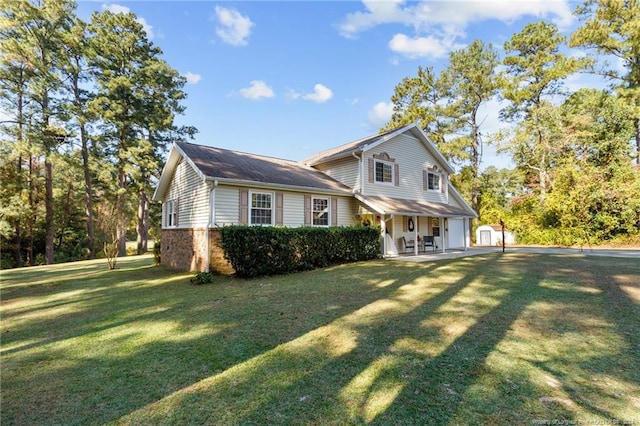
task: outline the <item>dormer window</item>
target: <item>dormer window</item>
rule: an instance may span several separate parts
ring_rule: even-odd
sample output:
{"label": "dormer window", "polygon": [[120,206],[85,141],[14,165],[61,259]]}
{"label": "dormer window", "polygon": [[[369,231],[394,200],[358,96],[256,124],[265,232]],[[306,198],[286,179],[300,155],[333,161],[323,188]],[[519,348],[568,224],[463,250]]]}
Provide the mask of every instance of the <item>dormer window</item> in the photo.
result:
{"label": "dormer window", "polygon": [[433,167],[430,167],[423,171],[423,189],[430,192],[439,192],[446,193],[445,189],[447,184],[446,176],[441,169],[434,165]]}
{"label": "dormer window", "polygon": [[369,182],[399,186],[399,168],[395,159],[390,157],[386,152],[375,154],[369,160]]}
{"label": "dormer window", "polygon": [[441,189],[441,177],[440,173],[428,172],[428,190],[436,191],[440,191]]}
{"label": "dormer window", "polygon": [[375,181],[381,183],[387,183],[391,184],[393,181],[393,164],[378,160],[375,160]]}

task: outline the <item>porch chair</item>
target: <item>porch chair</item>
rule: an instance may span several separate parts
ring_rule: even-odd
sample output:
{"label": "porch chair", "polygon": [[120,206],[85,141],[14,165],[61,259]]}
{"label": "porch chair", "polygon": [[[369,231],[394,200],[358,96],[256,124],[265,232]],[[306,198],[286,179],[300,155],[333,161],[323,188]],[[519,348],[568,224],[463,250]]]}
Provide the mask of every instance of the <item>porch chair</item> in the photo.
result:
{"label": "porch chair", "polygon": [[435,252],[436,248],[435,242],[433,236],[424,236],[423,239],[424,249],[426,252],[426,247],[429,246],[431,246]]}
{"label": "porch chair", "polygon": [[408,249],[415,250],[415,244],[414,240],[409,240],[408,242],[404,236],[402,238],[403,249],[403,253],[406,253]]}

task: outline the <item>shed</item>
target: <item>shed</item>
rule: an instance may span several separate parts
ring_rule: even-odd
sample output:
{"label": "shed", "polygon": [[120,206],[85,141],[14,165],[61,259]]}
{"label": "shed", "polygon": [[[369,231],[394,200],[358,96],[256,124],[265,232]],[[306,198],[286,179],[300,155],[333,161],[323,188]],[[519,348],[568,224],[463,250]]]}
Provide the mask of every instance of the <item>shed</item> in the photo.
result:
{"label": "shed", "polygon": [[[498,246],[502,244],[502,225],[480,225],[476,230],[476,244],[480,246]],[[515,244],[515,236],[509,231],[505,230],[504,235],[505,240],[505,244]]]}

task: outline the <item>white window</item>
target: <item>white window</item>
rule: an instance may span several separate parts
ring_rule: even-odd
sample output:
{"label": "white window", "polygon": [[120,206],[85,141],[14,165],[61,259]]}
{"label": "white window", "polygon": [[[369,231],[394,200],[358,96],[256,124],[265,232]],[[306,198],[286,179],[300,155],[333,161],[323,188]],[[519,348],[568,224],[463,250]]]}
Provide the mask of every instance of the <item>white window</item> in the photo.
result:
{"label": "white window", "polygon": [[175,200],[168,200],[166,203],[166,226],[169,227],[176,227],[177,225],[177,210]]}
{"label": "white window", "polygon": [[312,198],[312,224],[315,226],[328,226],[330,222],[329,219],[329,198]]}
{"label": "white window", "polygon": [[429,172],[428,175],[428,190],[439,191],[441,190],[441,175],[436,173]]}
{"label": "white window", "polygon": [[392,184],[394,181],[394,175],[393,177],[394,169],[393,164],[377,160],[375,162],[375,182]]}
{"label": "white window", "polygon": [[434,237],[439,237],[440,235],[440,219],[438,218],[432,218],[432,233]]}
{"label": "white window", "polygon": [[250,195],[250,224],[255,225],[273,225],[273,194],[269,193],[264,193],[252,192]]}

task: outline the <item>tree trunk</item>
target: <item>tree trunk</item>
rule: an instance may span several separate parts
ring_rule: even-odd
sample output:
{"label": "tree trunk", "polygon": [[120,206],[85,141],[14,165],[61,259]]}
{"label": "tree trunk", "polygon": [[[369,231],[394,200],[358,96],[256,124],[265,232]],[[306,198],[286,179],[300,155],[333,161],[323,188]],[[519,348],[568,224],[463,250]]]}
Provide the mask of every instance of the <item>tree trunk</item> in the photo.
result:
{"label": "tree trunk", "polygon": [[[15,237],[14,242],[15,246],[14,259],[14,263],[16,267],[22,267],[22,242],[21,217],[19,216],[15,223]],[[22,85],[19,84],[20,89],[17,94],[17,112],[18,130],[17,139],[18,145],[22,150],[23,136],[23,100]],[[18,194],[22,197],[23,185],[23,175],[22,152],[18,155],[17,164],[17,176],[16,181]],[[23,82],[23,69],[19,67],[19,81]]]}
{"label": "tree trunk", "polygon": [[94,224],[93,213],[93,197],[91,177],[89,166],[89,156],[86,130],[83,121],[80,125],[81,142],[82,146],[81,150],[83,165],[85,188],[85,197],[86,207],[85,211],[87,223],[87,228],[89,259],[95,258]]}
{"label": "tree trunk", "polygon": [[[14,238],[15,251],[14,252],[14,263],[15,267],[22,267],[22,254],[21,252],[22,244],[21,221],[19,215],[18,218],[15,222],[14,227],[15,231]],[[18,193],[22,193],[22,155],[19,155],[17,161],[17,189]]]}
{"label": "tree trunk", "polygon": [[137,253],[140,254],[146,253],[148,246],[148,229],[149,225],[148,221],[149,215],[149,205],[148,198],[144,190],[142,188],[139,192],[138,205],[137,228]]}
{"label": "tree trunk", "polygon": [[117,223],[116,237],[118,241],[118,255],[122,257],[126,256],[126,237],[127,225],[126,202],[126,189],[127,185],[126,180],[126,174],[122,166],[119,169],[118,185],[119,189],[117,197],[117,214],[118,218]]}
{"label": "tree trunk", "polygon": [[93,212],[93,197],[91,175],[89,165],[88,138],[85,124],[85,120],[82,111],[83,102],[80,94],[79,83],[79,78],[76,73],[73,77],[73,84],[75,103],[79,112],[77,117],[79,126],[81,141],[81,151],[83,166],[85,189],[85,212],[87,224],[87,233],[88,241],[89,259],[95,259],[95,253],[94,225]]}
{"label": "tree trunk", "polygon": [[28,222],[28,244],[26,254],[26,261],[29,266],[33,266],[35,264],[35,260],[33,256],[34,242],[34,229],[37,218],[37,210],[35,202],[34,164],[34,157],[30,154],[29,161],[29,191],[28,195],[30,211],[30,216]]}
{"label": "tree trunk", "polygon": [[45,229],[46,233],[45,242],[45,250],[46,264],[54,264],[54,217],[53,194],[53,166],[51,162],[48,158],[45,158],[45,208],[46,212],[45,217]]}

